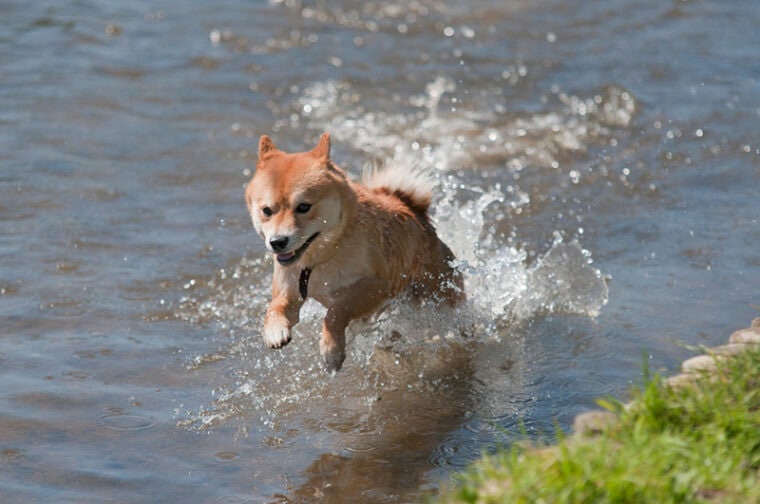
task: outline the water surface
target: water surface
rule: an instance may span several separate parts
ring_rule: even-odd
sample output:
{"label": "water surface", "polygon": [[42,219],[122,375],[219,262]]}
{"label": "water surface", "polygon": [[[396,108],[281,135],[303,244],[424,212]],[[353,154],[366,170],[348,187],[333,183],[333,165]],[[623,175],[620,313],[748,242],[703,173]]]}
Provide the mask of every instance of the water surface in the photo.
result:
{"label": "water surface", "polygon": [[[753,1],[585,2],[411,2],[187,1],[174,7],[150,2],[74,1],[55,4],[11,0],[0,5],[0,372],[0,494],[3,502],[417,502],[483,451],[527,436],[549,437],[604,395],[620,396],[640,378],[642,365],[673,372],[692,346],[718,344],[759,313],[760,239],[760,62],[760,5]],[[326,375],[318,362],[317,337],[323,308],[307,303],[293,343],[280,352],[265,349],[259,325],[268,299],[271,264],[246,215],[242,191],[254,168],[257,139],[266,132],[285,150],[307,149],[324,130],[333,134],[333,159],[357,176],[368,162],[402,162],[430,167],[437,186],[433,212],[439,232],[460,258],[470,301],[455,313],[416,310],[399,301],[373,321],[354,324],[344,371]]]}

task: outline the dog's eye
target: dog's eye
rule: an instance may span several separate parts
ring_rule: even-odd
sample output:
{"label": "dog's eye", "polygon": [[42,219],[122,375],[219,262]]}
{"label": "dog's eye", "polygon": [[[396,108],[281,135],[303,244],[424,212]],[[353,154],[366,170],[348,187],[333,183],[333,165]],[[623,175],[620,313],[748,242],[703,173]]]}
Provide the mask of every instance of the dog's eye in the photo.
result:
{"label": "dog's eye", "polygon": [[273,215],[273,212],[271,208],[269,207],[263,207],[262,210],[261,210],[264,216],[269,217]]}
{"label": "dog's eye", "polygon": [[312,205],[307,203],[301,203],[295,210],[299,213],[306,213],[311,209]]}

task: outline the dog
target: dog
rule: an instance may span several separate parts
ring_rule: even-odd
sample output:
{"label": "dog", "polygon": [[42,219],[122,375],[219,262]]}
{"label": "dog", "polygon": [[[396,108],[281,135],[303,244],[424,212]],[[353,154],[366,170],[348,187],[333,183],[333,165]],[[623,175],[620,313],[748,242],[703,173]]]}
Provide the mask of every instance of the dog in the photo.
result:
{"label": "dog", "polygon": [[311,297],[327,308],[319,344],[322,361],[328,371],[339,371],[345,359],[345,332],[350,321],[368,316],[380,310],[388,300],[407,292],[420,303],[432,302],[453,307],[465,299],[462,274],[454,265],[455,255],[438,237],[428,214],[432,196],[430,181],[418,170],[395,166],[368,171],[360,183],[353,181],[330,157],[330,135],[324,132],[314,149],[306,152],[288,153],[280,151],[267,134],[260,137],[256,170],[245,191],[246,202],[254,227],[274,257],[271,301],[264,317],[263,338],[267,346],[279,349],[291,341],[291,329],[299,320],[299,311],[306,299]]}

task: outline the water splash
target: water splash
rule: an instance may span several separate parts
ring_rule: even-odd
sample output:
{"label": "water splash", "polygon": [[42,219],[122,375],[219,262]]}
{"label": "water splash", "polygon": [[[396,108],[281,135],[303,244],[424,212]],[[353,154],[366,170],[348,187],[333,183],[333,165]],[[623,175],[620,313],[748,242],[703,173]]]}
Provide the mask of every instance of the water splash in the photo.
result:
{"label": "water splash", "polygon": [[504,161],[506,169],[519,179],[519,172],[529,167],[559,169],[568,155],[586,152],[591,145],[615,142],[615,130],[629,127],[638,110],[638,102],[630,92],[619,86],[609,85],[590,97],[571,96],[555,86],[545,100],[549,103],[546,110],[527,113],[511,113],[500,103],[494,104],[490,90],[483,93],[483,98],[469,96],[470,107],[462,106],[455,81],[447,76],[438,76],[427,84],[423,93],[404,99],[396,98],[403,113],[364,109],[362,90],[349,82],[334,80],[314,83],[306,88],[294,104],[295,128],[303,119],[312,129],[330,131],[336,141],[350,145],[365,155],[399,164],[422,164],[440,172],[451,172],[463,169],[472,169],[496,159]]}
{"label": "water splash", "polygon": [[408,101],[413,110],[408,113],[391,113],[380,111],[366,111],[355,103],[357,94],[350,84],[340,81],[319,82],[307,87],[297,103],[298,112],[306,119],[311,127],[330,131],[335,141],[350,145],[373,158],[411,165],[422,164],[439,171],[445,171],[454,166],[467,164],[471,160],[462,147],[465,138],[455,139],[449,148],[441,148],[443,142],[451,140],[452,132],[460,131],[465,132],[473,131],[479,118],[478,114],[463,112],[456,114],[445,114],[441,107],[442,96],[457,89],[454,82],[446,77],[438,77],[428,84],[424,94],[410,97]]}
{"label": "water splash", "polygon": [[446,199],[442,202],[436,214],[440,233],[459,259],[459,266],[465,273],[466,287],[473,309],[484,317],[516,323],[541,313],[566,313],[596,316],[607,301],[609,277],[591,266],[591,253],[583,249],[576,239],[566,244],[562,233],[556,232],[551,248],[529,264],[527,251],[510,245],[485,220],[485,211],[494,206],[500,207],[502,212],[517,209],[529,203],[527,195],[518,192],[510,197],[502,192],[500,186],[496,186],[478,197],[459,206]]}
{"label": "water splash", "polygon": [[[556,234],[551,248],[531,265],[527,264],[527,248],[518,248],[496,232],[488,218],[494,215],[504,218],[519,214],[531,204],[530,197],[516,185],[480,187],[478,178],[455,174],[463,168],[477,166],[481,155],[496,155],[506,160],[505,168],[515,173],[515,180],[526,166],[558,168],[558,157],[567,152],[585,151],[592,140],[609,134],[611,128],[629,126],[637,109],[636,101],[628,91],[617,86],[608,86],[593,97],[584,99],[553,89],[563,108],[521,116],[509,116],[492,107],[469,110],[448,110],[443,105],[445,96],[457,92],[456,82],[445,76],[438,76],[426,85],[424,93],[409,98],[413,113],[374,113],[348,103],[358,101],[357,92],[350,84],[337,81],[317,82],[306,89],[297,103],[312,128],[329,130],[336,139],[379,159],[392,159],[394,163],[429,167],[437,180],[436,194],[442,196],[432,209],[439,233],[460,260],[459,266],[466,273],[467,287],[476,311],[495,317],[520,320],[542,311],[596,315],[607,299],[606,277],[591,266],[591,254],[576,241],[565,243],[561,234]],[[579,177],[574,171],[570,176]]]}
{"label": "water splash", "polygon": [[[356,92],[346,83],[331,81],[311,85],[298,100],[297,107],[313,129],[330,131],[335,140],[370,156],[412,166],[429,166],[435,182],[435,200],[431,213],[439,234],[457,256],[457,267],[464,273],[468,302],[454,312],[415,307],[404,299],[393,301],[371,321],[354,321],[348,329],[348,357],[339,378],[334,380],[321,369],[317,344],[325,309],[312,301],[305,303],[291,344],[279,353],[262,347],[260,333],[264,311],[269,301],[270,258],[245,259],[193,286],[177,307],[177,316],[197,324],[215,324],[219,332],[231,338],[218,352],[192,358],[187,365],[190,372],[212,365],[227,365],[231,382],[215,388],[212,403],[194,411],[178,412],[182,425],[203,430],[258,412],[258,428],[277,430],[283,421],[321,421],[329,416],[324,404],[360,415],[387,391],[404,390],[420,393],[444,390],[448,379],[467,372],[468,363],[451,362],[468,353],[465,349],[510,336],[506,329],[541,314],[556,313],[596,316],[607,301],[607,277],[592,265],[591,254],[576,240],[567,241],[559,231],[546,251],[536,251],[531,244],[516,244],[497,230],[494,219],[510,219],[530,209],[531,197],[516,185],[489,184],[486,178],[463,175],[459,168],[476,165],[483,149],[464,148],[487,141],[507,159],[513,148],[534,160],[546,160],[550,167],[558,150],[584,149],[591,133],[631,119],[630,97],[622,91],[583,103],[564,96],[567,110],[512,119],[502,128],[481,128],[483,120],[496,125],[495,112],[458,111],[455,115],[441,107],[447,95],[457,90],[454,81],[443,76],[429,82],[422,94],[409,98],[413,113],[368,112],[356,106]],[[514,146],[524,137],[544,134],[552,141],[537,141],[529,148]],[[504,169],[521,171],[526,157],[516,163],[510,157]],[[527,134],[516,133],[509,128],[522,128]]]}
{"label": "water splash", "polygon": [[530,264],[527,252],[505,244],[489,224],[484,215],[495,206],[507,209],[527,204],[526,195],[509,193],[496,186],[458,204],[455,187],[444,185],[445,198],[434,208],[438,230],[459,257],[458,267],[464,272],[468,300],[465,306],[451,312],[417,307],[403,299],[394,301],[371,321],[356,321],[349,326],[348,354],[344,370],[336,381],[323,372],[319,362],[317,342],[325,309],[311,300],[303,306],[300,323],[294,328],[294,341],[283,352],[264,349],[259,336],[264,309],[269,301],[270,259],[261,257],[241,261],[232,268],[221,270],[205,282],[195,282],[192,294],[181,299],[176,315],[196,324],[215,324],[220,332],[229,334],[232,342],[218,352],[193,358],[186,364],[190,371],[225,362],[234,381],[215,389],[212,403],[195,411],[177,412],[182,426],[205,430],[259,411],[257,429],[278,429],[285,418],[309,418],[310,408],[314,419],[324,417],[323,404],[340,405],[350,401],[350,412],[371,408],[377,394],[394,390],[440,390],[442,383],[467,367],[453,363],[469,344],[502,338],[504,329],[541,313],[568,313],[595,316],[607,300],[606,277],[591,265],[590,254],[574,241],[566,243],[559,233],[550,248]]}

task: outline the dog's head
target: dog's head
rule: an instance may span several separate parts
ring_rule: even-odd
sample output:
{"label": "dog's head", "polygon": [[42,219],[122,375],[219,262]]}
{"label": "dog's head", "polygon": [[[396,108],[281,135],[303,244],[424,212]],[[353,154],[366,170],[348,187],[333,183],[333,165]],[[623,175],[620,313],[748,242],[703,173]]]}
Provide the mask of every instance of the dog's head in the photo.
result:
{"label": "dog's head", "polygon": [[278,263],[285,266],[293,264],[305,257],[314,256],[335,238],[336,233],[340,233],[343,217],[342,197],[348,186],[344,173],[330,161],[330,137],[326,132],[312,151],[291,154],[280,151],[268,136],[262,136],[259,143],[259,154],[256,171],[246,190],[246,201],[255,229],[264,240],[267,248],[274,254]]}

